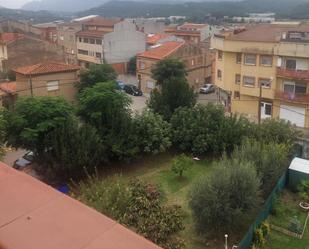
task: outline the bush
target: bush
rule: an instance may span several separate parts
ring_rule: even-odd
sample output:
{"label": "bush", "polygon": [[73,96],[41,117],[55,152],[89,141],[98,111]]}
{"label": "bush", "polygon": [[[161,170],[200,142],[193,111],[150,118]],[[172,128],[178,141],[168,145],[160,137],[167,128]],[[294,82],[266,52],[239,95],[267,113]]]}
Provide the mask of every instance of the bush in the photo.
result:
{"label": "bush", "polygon": [[140,150],[140,152],[145,153],[149,153],[156,154],[161,152],[165,152],[171,145],[170,134],[170,127],[169,123],[163,120],[161,116],[150,111],[145,111],[141,114],[137,114],[134,119],[134,133],[136,137],[136,141]]}
{"label": "bush", "polygon": [[300,198],[302,198],[304,202],[309,202],[309,180],[303,180],[299,185],[297,189],[298,189],[299,194]]}
{"label": "bush", "polygon": [[183,154],[177,157],[178,158],[173,159],[172,164],[172,168],[171,168],[173,172],[181,178],[182,177],[184,172],[187,171],[192,164],[192,160],[191,158],[186,156],[186,155]]}
{"label": "bush", "polygon": [[232,151],[235,146],[240,144],[244,137],[248,136],[250,124],[246,118],[236,116],[226,117],[223,108],[212,104],[205,105],[198,105],[192,108],[181,108],[176,111],[171,120],[172,132],[173,138],[172,138],[174,146],[179,149],[185,151],[189,151],[195,154],[200,155],[209,152],[220,153],[224,151]]}
{"label": "bush", "polygon": [[265,244],[266,240],[265,240],[263,232],[261,228],[257,228],[254,232],[253,242],[255,247],[258,248],[260,248]]}
{"label": "bush", "polygon": [[211,231],[216,232],[225,232],[240,225],[243,217],[255,207],[259,201],[259,190],[260,182],[253,165],[249,162],[225,159],[219,162],[218,162],[214,171],[210,176],[203,177],[196,182],[194,184],[190,192],[189,200],[189,205],[191,208],[198,232],[203,233]]}
{"label": "bush", "polygon": [[270,224],[266,221],[262,222],[262,223],[260,227],[263,233],[263,236],[266,237],[270,232]]}
{"label": "bush", "polygon": [[262,188],[264,195],[267,196],[271,191],[273,187],[288,167],[288,146],[284,144],[279,144],[272,142],[268,144],[260,142],[253,140],[247,140],[233,152],[232,157],[240,161],[249,161],[253,163],[260,178],[261,178]]}

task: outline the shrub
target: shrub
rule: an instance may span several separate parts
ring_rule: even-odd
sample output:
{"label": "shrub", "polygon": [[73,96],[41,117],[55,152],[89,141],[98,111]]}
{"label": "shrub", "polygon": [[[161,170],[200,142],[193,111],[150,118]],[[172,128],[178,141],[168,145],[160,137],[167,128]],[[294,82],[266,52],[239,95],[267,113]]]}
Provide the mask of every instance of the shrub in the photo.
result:
{"label": "shrub", "polygon": [[178,158],[173,159],[172,164],[172,168],[171,168],[173,172],[181,178],[182,177],[184,172],[187,171],[192,164],[192,160],[191,158],[186,156],[186,155],[183,154],[177,157]]}
{"label": "shrub", "polygon": [[303,180],[299,185],[297,189],[298,189],[299,195],[305,202],[309,202],[309,180]]}
{"label": "shrub", "polygon": [[244,215],[252,210],[257,204],[259,200],[259,190],[260,182],[253,165],[249,162],[225,159],[219,162],[218,162],[214,171],[210,176],[203,177],[196,182],[194,184],[190,192],[189,200],[189,205],[191,208],[198,232],[203,233],[211,231],[225,231],[225,232],[233,227],[237,227],[241,222]]}
{"label": "shrub", "polygon": [[292,232],[299,234],[303,233],[302,232],[302,227],[300,222],[298,218],[296,217],[298,216],[293,216],[295,217],[291,218],[289,224],[288,229]]}
{"label": "shrub", "polygon": [[253,242],[256,248],[260,248],[265,244],[266,240],[265,240],[263,232],[261,228],[257,228],[254,232]]}
{"label": "shrub", "polygon": [[270,232],[270,226],[269,222],[265,221],[263,222],[262,222],[260,227],[263,233],[263,236],[266,237]]}

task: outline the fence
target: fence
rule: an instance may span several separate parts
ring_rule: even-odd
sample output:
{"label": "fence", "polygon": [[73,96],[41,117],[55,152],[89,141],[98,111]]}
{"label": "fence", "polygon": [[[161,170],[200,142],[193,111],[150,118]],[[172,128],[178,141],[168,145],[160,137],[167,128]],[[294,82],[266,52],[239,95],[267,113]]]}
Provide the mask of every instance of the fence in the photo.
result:
{"label": "fence", "polygon": [[263,221],[268,217],[271,211],[273,204],[275,198],[278,193],[282,191],[282,189],[286,186],[288,179],[288,171],[286,171],[281,177],[278,181],[276,185],[267,199],[264,205],[262,210],[259,214],[255,221],[252,223],[247,232],[239,244],[238,248],[243,249],[249,249],[252,242],[255,229],[260,226]]}

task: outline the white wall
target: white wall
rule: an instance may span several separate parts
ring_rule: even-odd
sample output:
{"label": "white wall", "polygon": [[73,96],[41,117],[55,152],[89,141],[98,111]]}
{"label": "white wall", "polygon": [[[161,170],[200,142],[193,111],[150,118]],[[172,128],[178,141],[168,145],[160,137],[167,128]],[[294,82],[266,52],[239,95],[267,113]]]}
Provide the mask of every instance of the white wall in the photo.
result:
{"label": "white wall", "polygon": [[138,53],[144,52],[146,49],[146,36],[143,32],[136,31],[136,25],[128,21],[124,21],[115,25],[113,32],[104,35],[104,53],[106,62],[110,64],[127,62],[134,56]]}

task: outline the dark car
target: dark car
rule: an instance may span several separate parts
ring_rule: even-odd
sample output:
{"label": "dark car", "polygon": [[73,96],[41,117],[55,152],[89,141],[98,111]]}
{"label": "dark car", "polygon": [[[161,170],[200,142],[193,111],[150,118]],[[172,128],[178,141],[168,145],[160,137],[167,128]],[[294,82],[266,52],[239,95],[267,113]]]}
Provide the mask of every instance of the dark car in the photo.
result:
{"label": "dark car", "polygon": [[18,170],[22,170],[31,164],[32,164],[33,160],[34,160],[34,156],[33,152],[30,151],[28,152],[22,157],[18,159],[14,162],[13,167],[14,168]]}
{"label": "dark car", "polygon": [[216,88],[215,85],[211,84],[206,84],[200,88],[200,93],[205,94],[207,94],[215,92]]}
{"label": "dark car", "polygon": [[129,94],[135,96],[141,96],[143,95],[142,91],[135,86],[133,85],[125,85],[124,87],[124,91]]}

